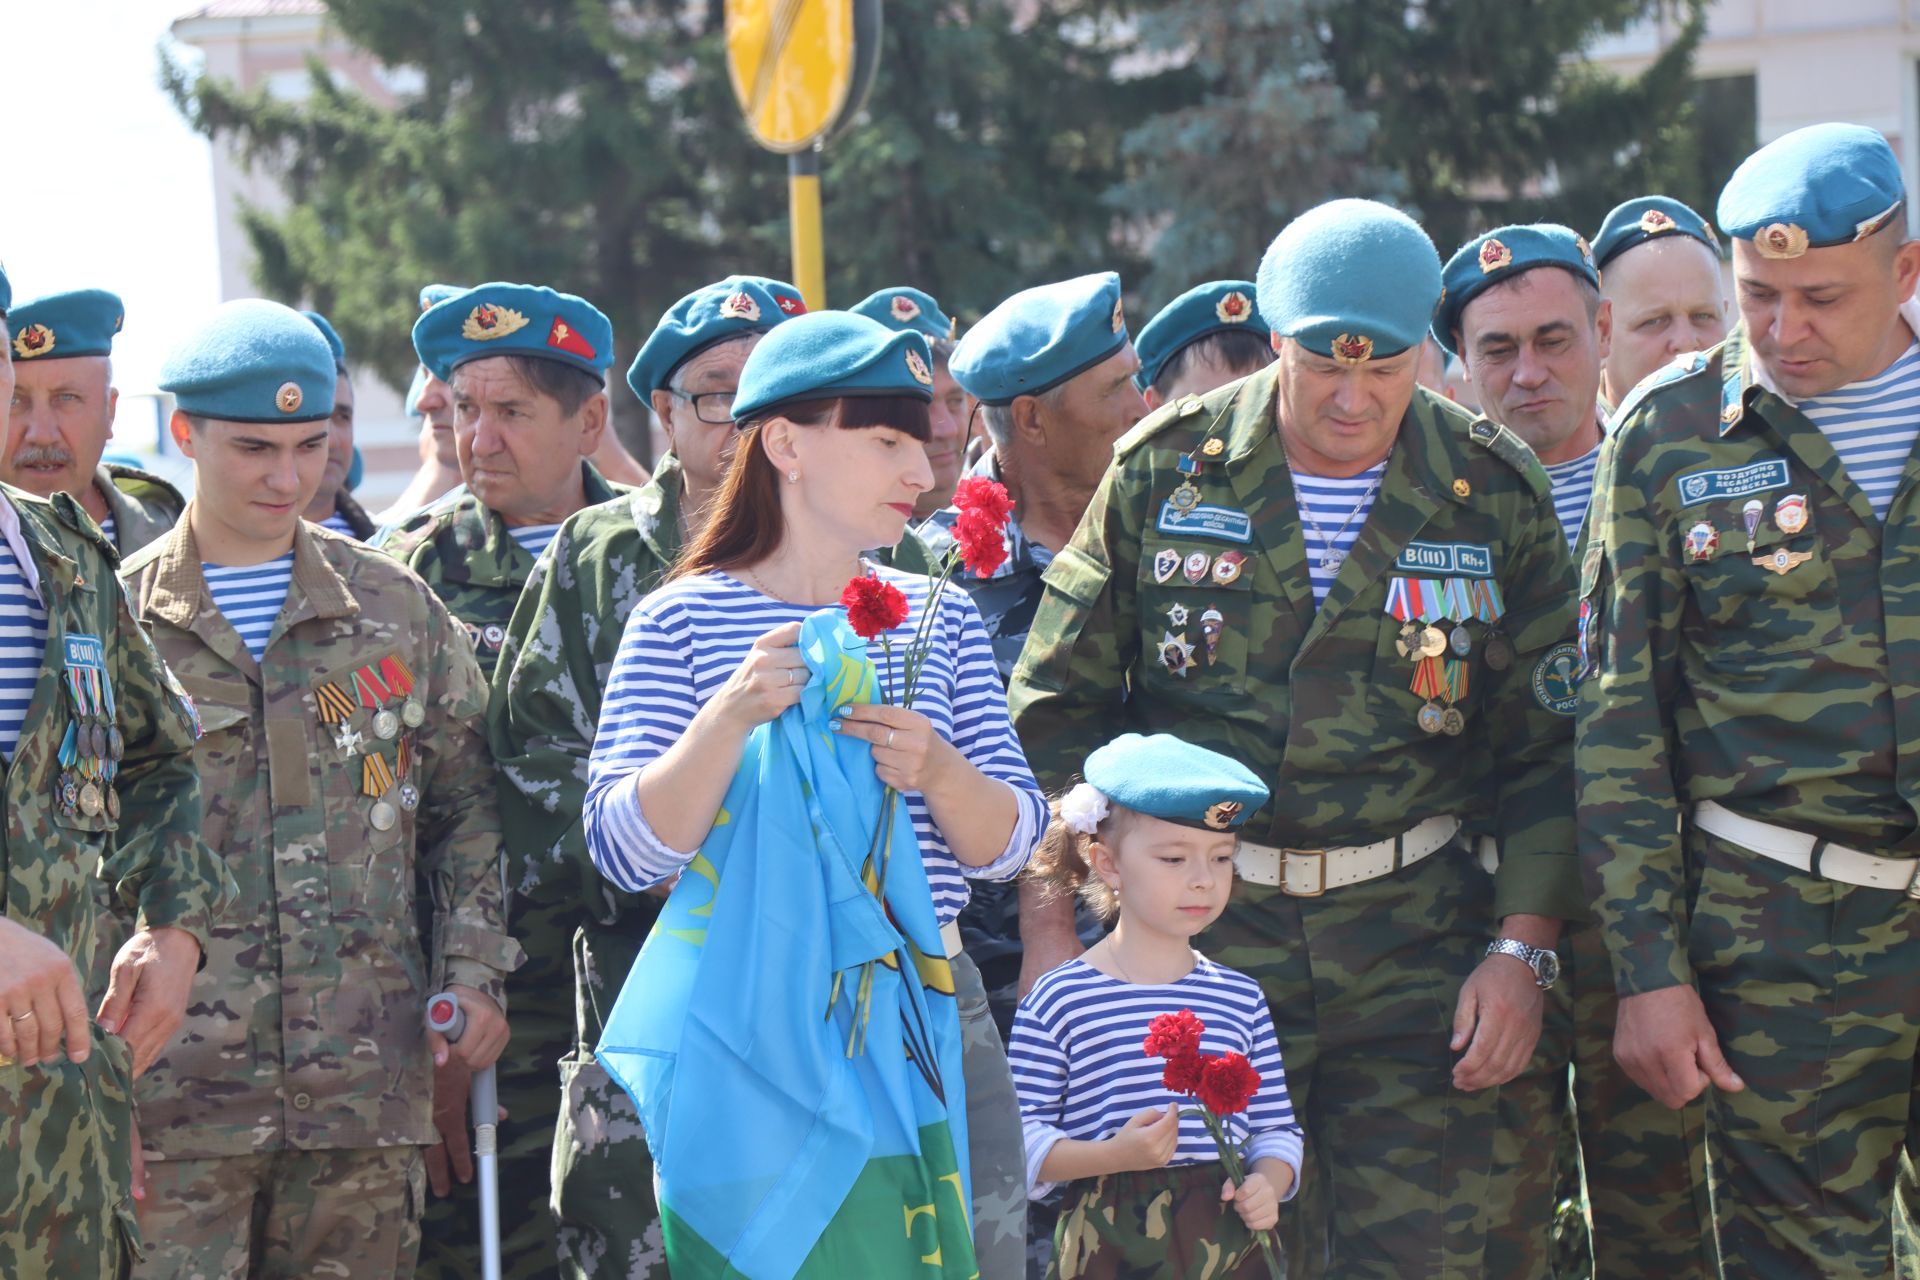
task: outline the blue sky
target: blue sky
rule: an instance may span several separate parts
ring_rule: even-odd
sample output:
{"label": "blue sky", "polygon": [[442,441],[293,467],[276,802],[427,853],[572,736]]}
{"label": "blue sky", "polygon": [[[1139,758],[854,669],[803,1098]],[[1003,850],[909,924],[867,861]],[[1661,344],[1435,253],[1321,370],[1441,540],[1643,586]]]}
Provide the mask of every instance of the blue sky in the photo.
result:
{"label": "blue sky", "polygon": [[0,67],[7,107],[5,160],[0,160],[0,252],[17,300],[76,287],[103,287],[120,294],[126,303],[126,327],[116,345],[116,380],[125,392],[150,389],[173,338],[220,300],[209,145],[188,129],[158,86],[159,45],[172,19],[195,7],[195,0],[0,0]]}

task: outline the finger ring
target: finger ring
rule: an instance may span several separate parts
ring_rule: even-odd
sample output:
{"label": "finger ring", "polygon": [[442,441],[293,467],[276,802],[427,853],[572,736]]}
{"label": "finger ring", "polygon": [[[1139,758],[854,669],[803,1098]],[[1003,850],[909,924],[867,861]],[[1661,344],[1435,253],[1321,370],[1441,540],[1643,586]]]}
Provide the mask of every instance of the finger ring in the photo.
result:
{"label": "finger ring", "polygon": [[896,730],[890,729],[885,744],[886,747],[890,748],[893,746]]}
{"label": "finger ring", "polygon": [[788,667],[785,672],[786,676],[786,685],[791,686],[794,682],[794,670]]}
{"label": "finger ring", "polygon": [[11,1016],[11,1020],[16,1022],[26,1020],[35,1016],[34,1011],[30,1010],[25,1013]]}

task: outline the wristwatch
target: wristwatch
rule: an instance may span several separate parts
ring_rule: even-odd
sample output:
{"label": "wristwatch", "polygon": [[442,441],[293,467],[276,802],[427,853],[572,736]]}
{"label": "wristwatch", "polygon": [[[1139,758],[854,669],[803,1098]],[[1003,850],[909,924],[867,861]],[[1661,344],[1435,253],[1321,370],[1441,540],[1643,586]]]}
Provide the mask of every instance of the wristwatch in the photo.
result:
{"label": "wristwatch", "polygon": [[1535,947],[1515,939],[1501,938],[1491,943],[1487,949],[1486,956],[1507,955],[1520,959],[1533,970],[1537,984],[1543,990],[1550,989],[1560,976],[1560,964],[1556,953],[1552,950]]}

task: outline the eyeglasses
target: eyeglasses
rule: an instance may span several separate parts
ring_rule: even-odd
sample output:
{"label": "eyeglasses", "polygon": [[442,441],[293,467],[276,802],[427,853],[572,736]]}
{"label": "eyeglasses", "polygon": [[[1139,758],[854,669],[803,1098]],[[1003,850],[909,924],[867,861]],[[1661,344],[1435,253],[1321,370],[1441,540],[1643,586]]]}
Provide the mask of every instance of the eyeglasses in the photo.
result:
{"label": "eyeglasses", "polygon": [[689,403],[699,421],[713,425],[730,424],[734,421],[732,411],[736,396],[736,392],[714,392],[690,394],[678,388],[668,387],[670,394]]}

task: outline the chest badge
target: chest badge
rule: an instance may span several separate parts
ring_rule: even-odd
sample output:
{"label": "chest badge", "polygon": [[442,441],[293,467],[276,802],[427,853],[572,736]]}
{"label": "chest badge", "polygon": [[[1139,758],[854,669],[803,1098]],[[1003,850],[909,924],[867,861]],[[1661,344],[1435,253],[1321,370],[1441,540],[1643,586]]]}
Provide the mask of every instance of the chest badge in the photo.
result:
{"label": "chest badge", "polygon": [[1759,499],[1750,499],[1742,507],[1742,521],[1750,543],[1756,535],[1757,529],[1764,510],[1764,505]]}
{"label": "chest badge", "polygon": [[1203,551],[1194,551],[1185,558],[1183,573],[1188,582],[1198,584],[1206,578],[1211,561],[1209,554]]}
{"label": "chest badge", "polygon": [[1180,552],[1172,548],[1162,548],[1156,555],[1153,562],[1153,570],[1155,581],[1161,584],[1168,582],[1179,569],[1181,564]]}
{"label": "chest badge", "polygon": [[1711,559],[1718,546],[1718,532],[1709,522],[1701,521],[1692,526],[1684,538],[1684,546],[1688,557],[1695,562],[1704,562]]}
{"label": "chest badge", "polygon": [[1808,525],[1807,496],[1799,494],[1787,494],[1778,499],[1775,504],[1774,521],[1781,532],[1790,536],[1800,533]]}
{"label": "chest badge", "polygon": [[1245,553],[1237,551],[1227,551],[1220,554],[1214,563],[1212,573],[1215,582],[1223,586],[1232,584],[1241,576],[1247,557]]}
{"label": "chest badge", "polygon": [[1193,654],[1194,646],[1187,641],[1185,631],[1178,634],[1166,632],[1160,645],[1160,663],[1172,674],[1183,678],[1194,664]]}
{"label": "chest badge", "polygon": [[1812,558],[1812,552],[1795,551],[1782,547],[1769,552],[1753,556],[1752,563],[1777,575],[1783,576]]}

